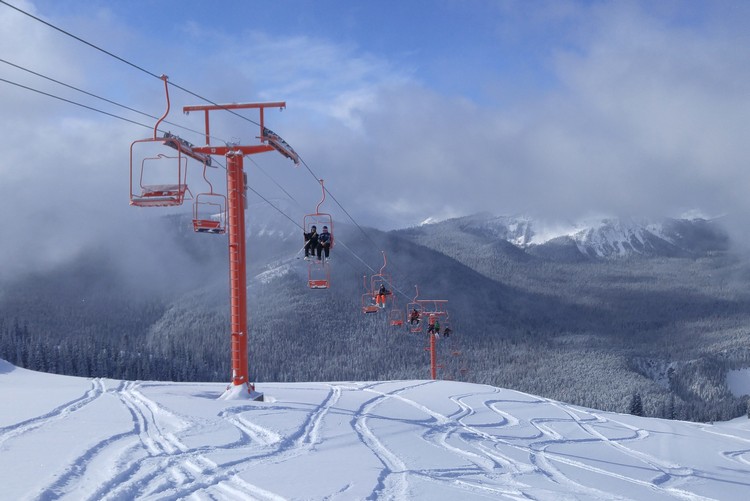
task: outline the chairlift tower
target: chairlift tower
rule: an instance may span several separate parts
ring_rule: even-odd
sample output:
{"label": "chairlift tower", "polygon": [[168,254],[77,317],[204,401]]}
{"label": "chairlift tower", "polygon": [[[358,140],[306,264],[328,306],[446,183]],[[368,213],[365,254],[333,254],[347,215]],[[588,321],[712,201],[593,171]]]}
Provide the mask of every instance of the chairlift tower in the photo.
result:
{"label": "chairlift tower", "polygon": [[[158,128],[170,111],[168,76],[162,75],[166,97],[166,110],[153,128],[153,137],[134,141],[130,149],[130,205],[144,207],[181,206],[188,191],[186,177],[188,158],[202,162],[205,176],[205,166],[212,166],[211,155],[223,155],[226,160],[226,181],[227,187],[225,229],[220,225],[208,225],[194,214],[195,230],[199,232],[228,233],[230,298],[232,386],[246,386],[247,392],[232,392],[228,395],[248,395],[252,398],[262,399],[262,394],[256,393],[254,384],[249,381],[248,352],[248,326],[245,219],[247,183],[244,168],[244,156],[275,150],[298,164],[299,158],[295,151],[281,138],[264,125],[264,113],[267,108],[285,109],[286,102],[185,106],[183,112],[203,111],[205,126],[205,146],[196,146],[166,131],[162,137],[158,137]],[[258,144],[249,145],[229,144],[221,146],[211,144],[209,115],[211,111],[227,111],[257,109],[259,113],[260,136]],[[152,181],[152,175],[156,165],[162,170],[165,164],[172,175],[157,182]],[[166,145],[177,153],[141,153],[147,149],[160,148]]]}
{"label": "chairlift tower", "polygon": [[[256,103],[184,106],[182,112],[204,111],[206,146],[193,147],[193,151],[207,155],[223,155],[226,159],[227,205],[226,231],[228,235],[229,261],[229,279],[230,299],[232,382],[234,386],[246,385],[249,393],[254,394],[254,384],[249,381],[248,352],[248,334],[246,252],[245,219],[247,185],[244,167],[244,156],[276,150],[296,163],[300,162],[298,156],[291,147],[264,125],[264,111],[268,108],[285,109],[286,102],[270,102],[268,103]],[[241,110],[239,109],[258,109],[260,119],[260,144],[252,145],[229,144],[222,146],[211,145],[209,111],[216,111]]]}
{"label": "chairlift tower", "polygon": [[447,306],[448,300],[424,299],[418,299],[419,293],[418,287],[415,284],[416,294],[412,301],[406,305],[406,317],[409,318],[412,311],[418,312],[418,321],[416,325],[410,323],[409,328],[411,332],[417,333],[422,332],[425,319],[428,324],[428,333],[429,343],[425,350],[429,352],[430,356],[430,378],[436,381],[438,369],[443,367],[438,363],[437,354],[437,334],[430,332],[429,326],[433,325],[435,321],[448,318]]}

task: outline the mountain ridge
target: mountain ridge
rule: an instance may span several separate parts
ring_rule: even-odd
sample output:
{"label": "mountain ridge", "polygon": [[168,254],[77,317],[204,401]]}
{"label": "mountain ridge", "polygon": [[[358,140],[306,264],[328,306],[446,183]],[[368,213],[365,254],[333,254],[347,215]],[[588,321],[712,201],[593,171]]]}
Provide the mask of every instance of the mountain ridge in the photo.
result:
{"label": "mountain ridge", "polygon": [[[337,245],[332,252],[331,289],[312,291],[307,288],[308,263],[299,258],[303,235],[294,222],[277,214],[275,224],[256,209],[248,220],[248,257],[251,378],[262,381],[413,379],[427,377],[429,364],[423,336],[390,326],[386,314],[363,315],[363,278],[381,268],[384,248],[399,309],[417,297],[447,299],[454,334],[439,343],[440,378],[459,377],[607,410],[625,411],[632,394],[640,393],[646,415],[702,420],[733,417],[739,414],[748,400],[728,394],[725,378],[726,371],[750,366],[747,327],[750,322],[750,294],[744,284],[750,279],[750,261],[729,252],[716,251],[713,229],[694,222],[665,228],[684,240],[688,251],[607,259],[583,254],[571,239],[561,236],[524,249],[497,235],[510,229],[529,235],[530,227],[491,228],[492,218],[477,215],[425,226],[387,232],[335,222]],[[229,369],[228,302],[226,236],[193,234],[189,216],[165,218],[148,239],[134,239],[127,251],[140,259],[124,260],[114,247],[95,248],[53,271],[38,271],[0,289],[0,353],[20,366],[77,375],[177,380],[226,380]],[[649,359],[654,367],[676,368],[666,387],[663,376],[643,369],[641,359]]]}
{"label": "mountain ridge", "polygon": [[729,236],[719,219],[689,218],[663,218],[658,220],[606,217],[585,220],[574,223],[551,223],[525,216],[496,216],[485,212],[394,231],[411,235],[438,230],[449,226],[458,227],[464,234],[478,237],[485,243],[502,241],[507,242],[528,253],[547,259],[575,260],[582,257],[569,253],[574,246],[583,257],[594,259],[614,259],[638,257],[699,257],[709,252],[726,251],[729,246]]}

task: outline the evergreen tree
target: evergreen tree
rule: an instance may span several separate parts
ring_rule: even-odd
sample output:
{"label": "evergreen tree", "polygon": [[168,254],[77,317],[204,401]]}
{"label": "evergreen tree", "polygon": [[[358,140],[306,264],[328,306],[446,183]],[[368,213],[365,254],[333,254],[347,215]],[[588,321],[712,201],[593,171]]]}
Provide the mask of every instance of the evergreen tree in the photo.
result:
{"label": "evergreen tree", "polygon": [[666,418],[672,420],[676,419],[677,414],[675,407],[675,397],[673,393],[670,393],[669,397],[668,397],[666,413]]}
{"label": "evergreen tree", "polygon": [[637,392],[633,394],[629,407],[629,413],[636,416],[643,416],[643,407],[642,400],[640,394]]}

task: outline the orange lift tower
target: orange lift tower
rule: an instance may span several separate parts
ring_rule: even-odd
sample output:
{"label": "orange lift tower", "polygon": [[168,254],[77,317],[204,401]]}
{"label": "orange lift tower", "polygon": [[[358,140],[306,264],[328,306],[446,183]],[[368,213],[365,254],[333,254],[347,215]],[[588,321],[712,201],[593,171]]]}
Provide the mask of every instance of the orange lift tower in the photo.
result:
{"label": "orange lift tower", "polygon": [[407,306],[407,317],[413,311],[417,311],[418,315],[418,321],[416,325],[410,324],[410,328],[411,332],[421,332],[424,320],[427,319],[428,329],[429,345],[424,349],[430,353],[430,375],[433,380],[437,379],[437,369],[442,367],[437,360],[437,340],[438,332],[434,330],[435,322],[448,318],[447,305],[448,300],[422,299],[417,299],[419,292],[418,286],[415,285],[417,295],[414,298]]}
{"label": "orange lift tower", "polygon": [[[231,344],[232,383],[223,398],[244,398],[263,399],[262,394],[255,392],[254,384],[249,381],[248,356],[248,328],[245,224],[246,194],[246,178],[243,165],[244,156],[276,150],[297,164],[300,158],[287,143],[264,125],[264,112],[266,108],[285,108],[285,102],[187,106],[183,108],[183,112],[203,111],[205,120],[205,146],[195,146],[167,132],[160,138],[157,134],[159,125],[166,117],[170,109],[167,76],[162,76],[166,94],[166,111],[154,128],[153,137],[135,141],[131,145],[130,155],[131,165],[131,184],[130,205],[143,207],[172,206],[182,205],[187,191],[186,174],[188,159],[196,160],[206,166],[211,166],[211,155],[223,155],[226,159],[227,202],[226,232],[228,236],[230,279]],[[260,129],[259,144],[249,145],[228,144],[223,146],[211,145],[209,111],[227,111],[241,109],[258,109],[260,118]],[[169,155],[159,152],[140,156],[134,155],[134,148],[140,152],[151,146],[158,148],[168,146]],[[165,164],[169,175],[165,178],[162,171]],[[155,176],[161,168],[161,177]],[[140,169],[140,176],[134,175]]]}
{"label": "orange lift tower", "polygon": [[[249,381],[248,366],[248,345],[247,338],[248,328],[245,225],[246,195],[246,178],[244,170],[244,156],[276,150],[297,164],[300,160],[293,149],[277,135],[264,126],[264,109],[269,108],[285,109],[286,102],[271,102],[267,103],[256,103],[188,106],[183,107],[183,112],[204,111],[206,146],[193,147],[194,152],[210,155],[223,155],[226,159],[227,195],[227,218],[226,223],[229,243],[231,333],[232,384],[236,387],[245,385],[250,395],[256,399],[263,399],[262,395],[255,392],[254,384]],[[210,144],[210,132],[209,111],[239,110],[240,109],[258,109],[260,119],[260,144],[252,145],[233,145],[215,146]]]}

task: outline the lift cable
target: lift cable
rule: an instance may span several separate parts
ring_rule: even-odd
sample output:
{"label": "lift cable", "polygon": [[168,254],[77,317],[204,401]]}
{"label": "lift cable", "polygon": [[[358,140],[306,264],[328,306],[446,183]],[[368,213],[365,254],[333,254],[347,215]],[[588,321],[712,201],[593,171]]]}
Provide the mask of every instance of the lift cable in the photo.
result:
{"label": "lift cable", "polygon": [[29,17],[50,27],[76,40],[118,60],[139,70],[156,78],[160,78],[160,76],[155,74],[104,49],[83,39],[36,16],[30,13],[10,4],[4,0],[0,0],[1,3]]}
{"label": "lift cable", "polygon": [[[377,248],[378,244],[370,237],[351,215],[342,205],[330,191],[324,186],[322,187],[325,191],[335,202],[369,241]],[[320,178],[316,175],[305,161],[300,156],[300,162],[307,170],[313,177],[317,183],[320,183]]]}
{"label": "lift cable", "polygon": [[[324,191],[329,195],[360,231],[365,237],[368,240],[374,245],[374,248],[378,248],[378,244],[373,239],[351,215],[325,186],[323,186]],[[319,183],[319,179],[306,162],[300,156],[300,162],[315,179]],[[377,272],[374,269],[366,263],[350,249],[344,245],[344,247],[348,250],[374,274]],[[403,292],[399,289],[393,283],[389,283],[391,289],[402,295],[405,299],[412,299],[412,297]],[[343,244],[338,238],[336,241]]]}
{"label": "lift cable", "polygon": [[[49,97],[96,112],[124,121],[149,129],[153,129],[151,125],[142,123],[90,106],[74,101],[43,91],[15,82],[0,78],[0,82],[6,83]],[[254,189],[248,185],[248,189],[254,193],[298,227],[302,229],[302,226],[292,218]],[[336,241],[340,243],[346,248],[360,261],[365,262],[342,242],[338,240]],[[292,196],[277,183],[278,186],[294,200]],[[367,266],[370,270],[374,271],[371,267]],[[260,168],[260,166],[255,162],[254,163]]]}
{"label": "lift cable", "polygon": [[[301,229],[304,229],[301,225],[290,216],[257,191],[247,184],[246,185],[247,189],[251,191],[278,212],[285,217],[290,221],[296,226]],[[222,169],[226,171],[226,166],[219,161],[214,162]]]}
{"label": "lift cable", "polygon": [[[150,125],[142,123],[90,106],[77,102],[15,82],[0,78],[0,82],[6,83],[49,97],[96,112],[130,123],[149,129],[154,128]],[[297,226],[302,228],[302,226],[255,190],[248,186],[250,190],[283,215]],[[341,208],[367,238],[377,247],[374,241],[343,207],[330,192],[326,190]],[[375,274],[375,270],[370,266],[342,241],[337,238],[337,242],[344,246],[355,258],[361,262],[371,271]],[[409,297],[392,284],[390,284],[392,288],[404,296]],[[303,161],[303,163],[312,174],[311,170]],[[282,190],[288,194],[280,185],[279,186]]]}
{"label": "lift cable", "polygon": [[[274,209],[289,220],[296,226],[304,231],[304,228],[290,216],[257,191],[247,184],[247,188]],[[337,238],[336,242],[345,248],[358,260],[362,263],[374,273],[375,271],[350,248],[346,246],[344,242]],[[347,264],[357,272],[357,268],[347,260]],[[217,165],[223,169],[227,169],[221,162],[217,162]],[[253,161],[258,167],[260,167],[257,163]],[[282,190],[281,186],[279,186]]]}
{"label": "lift cable", "polygon": [[153,129],[153,125],[148,125],[117,115],[80,103],[46,92],[36,89],[27,86],[19,83],[0,78],[0,82],[4,82],[15,86],[65,102],[93,111],[127,122],[144,127],[149,129]]}
{"label": "lift cable", "polygon": [[[340,238],[336,238],[336,243],[340,244],[346,249],[361,263],[374,274],[377,271],[369,265],[355,252],[343,242]],[[301,208],[295,198],[285,189],[269,175],[268,175],[256,161],[250,157],[250,161],[263,173],[270,179],[292,200]],[[304,231],[303,227],[292,220],[293,219],[248,185],[248,189],[252,191],[267,203]],[[326,192],[335,200],[337,204],[347,215],[354,223],[377,248],[377,245],[362,228],[326,188]],[[300,161],[315,178],[315,175],[306,163],[300,157]],[[406,297],[410,297],[400,291],[389,283],[390,286]],[[355,269],[351,263],[347,263]]]}
{"label": "lift cable", "polygon": [[259,197],[265,202],[277,211],[288,219],[294,224],[301,229],[303,229],[301,225],[288,215],[266,198],[257,191],[247,184],[247,188]]}
{"label": "lift cable", "polygon": [[[0,0],[0,3],[5,5],[23,14],[88,46],[120,61],[155,78],[162,79],[162,77],[144,68],[75,35],[61,28],[34,15],[8,3],[6,0]],[[0,80],[36,92],[88,109],[99,112],[106,115],[149,128],[149,126],[88,106],[24,86],[1,78]],[[378,247],[377,243],[371,237],[359,224],[328,189],[324,188],[325,190],[342,210],[369,241]],[[222,106],[169,80],[168,84],[212,105],[220,107]],[[236,116],[256,125],[260,125],[259,123],[232,110],[228,109],[225,110]],[[314,178],[318,181],[319,179],[306,162],[300,158],[300,161]],[[394,289],[401,294],[407,297],[404,293],[400,291],[391,284]],[[374,271],[370,266],[366,266],[371,270]]]}
{"label": "lift cable", "polygon": [[[81,103],[44,91],[30,87],[26,85],[11,81],[0,77],[0,81],[20,88],[46,96],[55,99],[99,113],[110,117],[136,125],[152,130],[153,130],[153,125],[146,124],[118,115]],[[191,130],[176,124],[171,124],[184,129]],[[168,132],[161,129],[157,129],[163,133]],[[121,106],[127,108],[127,107],[120,105]]]}
{"label": "lift cable", "polygon": [[[88,46],[120,61],[153,77],[161,80],[162,76],[154,73],[111,52],[81,38],[55,25],[19,8],[10,4],[4,0],[0,0],[0,3],[12,8],[20,13],[25,15]],[[189,90],[169,80],[168,84],[189,94],[201,100],[221,108],[220,104],[216,103],[211,100]],[[224,109],[232,114],[253,124],[260,126],[259,123],[230,109]]]}
{"label": "lift cable", "polygon": [[[16,68],[47,80],[95,98],[122,108],[158,121],[159,117],[144,112],[119,103],[79,88],[65,83],[37,72],[11,62],[4,59],[0,58],[0,62],[1,62]],[[163,119],[163,123],[169,124],[184,130],[204,136],[206,134],[202,131],[195,130]],[[215,139],[221,140],[219,137]]]}
{"label": "lift cable", "polygon": [[263,174],[269,179],[282,191],[287,195],[287,197],[295,203],[300,210],[302,210],[302,208],[298,201],[280,184],[271,176],[250,156],[248,158],[252,164],[254,164],[258,169]]}

